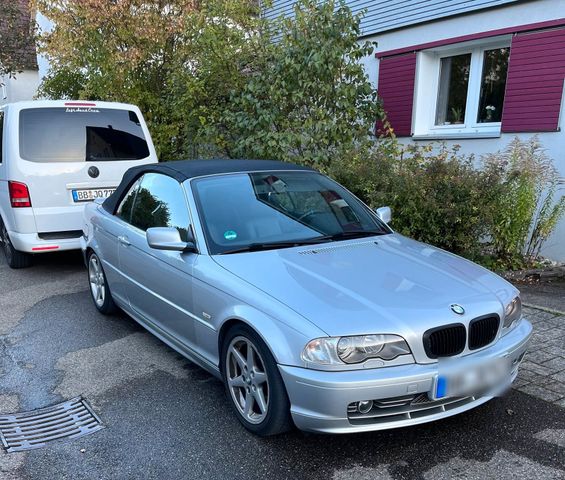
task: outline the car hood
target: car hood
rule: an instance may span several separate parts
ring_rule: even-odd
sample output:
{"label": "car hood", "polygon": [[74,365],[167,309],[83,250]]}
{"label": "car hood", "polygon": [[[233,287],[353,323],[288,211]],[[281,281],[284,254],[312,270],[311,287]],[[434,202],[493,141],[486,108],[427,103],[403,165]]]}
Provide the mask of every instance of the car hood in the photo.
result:
{"label": "car hood", "polygon": [[[216,256],[215,261],[228,271],[285,304],[332,336],[378,333],[397,333],[406,337],[419,335],[429,328],[456,322],[466,323],[477,316],[494,313],[502,316],[503,306],[518,292],[514,287],[493,273],[458,256],[396,234],[302,247]],[[455,314],[450,308],[455,302],[465,309],[464,315]]]}

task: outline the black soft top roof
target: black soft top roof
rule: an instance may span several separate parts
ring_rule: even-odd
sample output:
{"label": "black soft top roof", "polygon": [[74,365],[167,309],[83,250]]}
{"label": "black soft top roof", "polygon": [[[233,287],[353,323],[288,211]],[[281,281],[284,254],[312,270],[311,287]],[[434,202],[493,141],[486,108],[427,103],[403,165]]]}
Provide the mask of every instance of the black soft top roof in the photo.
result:
{"label": "black soft top roof", "polygon": [[114,213],[120,200],[137,178],[148,172],[165,174],[181,182],[193,178],[208,175],[228,173],[291,170],[297,170],[314,171],[310,168],[284,162],[268,160],[246,160],[224,159],[214,159],[212,160],[185,160],[142,165],[127,170],[115,192],[104,201],[103,206],[105,210]]}

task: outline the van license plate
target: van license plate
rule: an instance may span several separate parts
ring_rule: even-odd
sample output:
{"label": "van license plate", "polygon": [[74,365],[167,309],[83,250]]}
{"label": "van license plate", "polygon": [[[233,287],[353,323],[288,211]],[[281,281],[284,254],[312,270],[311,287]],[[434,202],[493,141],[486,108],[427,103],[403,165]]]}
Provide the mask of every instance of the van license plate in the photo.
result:
{"label": "van license plate", "polygon": [[85,202],[92,201],[98,198],[107,198],[117,189],[113,188],[102,188],[98,189],[80,189],[72,190],[73,202]]}

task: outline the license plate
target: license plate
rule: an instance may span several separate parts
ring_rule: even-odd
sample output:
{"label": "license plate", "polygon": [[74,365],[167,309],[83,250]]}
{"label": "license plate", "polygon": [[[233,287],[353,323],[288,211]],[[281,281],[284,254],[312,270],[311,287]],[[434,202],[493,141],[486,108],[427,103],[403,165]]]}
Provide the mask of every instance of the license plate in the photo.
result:
{"label": "license plate", "polygon": [[482,364],[473,366],[467,366],[463,369],[443,368],[440,363],[439,372],[434,385],[433,391],[430,392],[432,399],[439,399],[451,397],[464,397],[491,391],[499,388],[502,390],[510,380],[510,364],[507,358],[498,358]]}
{"label": "license plate", "polygon": [[98,198],[107,198],[117,189],[113,188],[95,188],[93,189],[78,189],[72,190],[72,196],[74,202],[87,202],[92,201]]}

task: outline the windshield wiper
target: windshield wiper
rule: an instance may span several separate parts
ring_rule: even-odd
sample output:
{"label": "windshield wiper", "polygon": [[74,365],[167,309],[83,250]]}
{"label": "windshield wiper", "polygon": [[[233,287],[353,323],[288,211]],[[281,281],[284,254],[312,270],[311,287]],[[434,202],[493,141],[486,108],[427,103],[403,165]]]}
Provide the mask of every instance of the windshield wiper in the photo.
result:
{"label": "windshield wiper", "polygon": [[356,230],[354,231],[345,231],[329,235],[326,235],[314,238],[312,241],[316,240],[319,241],[336,241],[348,239],[359,238],[374,236],[383,235],[387,233],[381,230]]}
{"label": "windshield wiper", "polygon": [[346,231],[328,235],[324,235],[307,239],[291,241],[270,242],[252,243],[248,245],[221,252],[221,254],[229,254],[247,252],[270,250],[276,249],[289,248],[305,245],[310,245],[348,239],[367,237],[387,234],[388,233],[380,230],[356,230],[354,231]]}
{"label": "windshield wiper", "polygon": [[277,249],[290,248],[305,245],[317,244],[325,241],[329,241],[332,239],[327,239],[323,237],[314,237],[316,238],[308,239],[291,241],[269,242],[254,243],[222,252],[220,254],[229,254],[247,252],[270,250]]}

